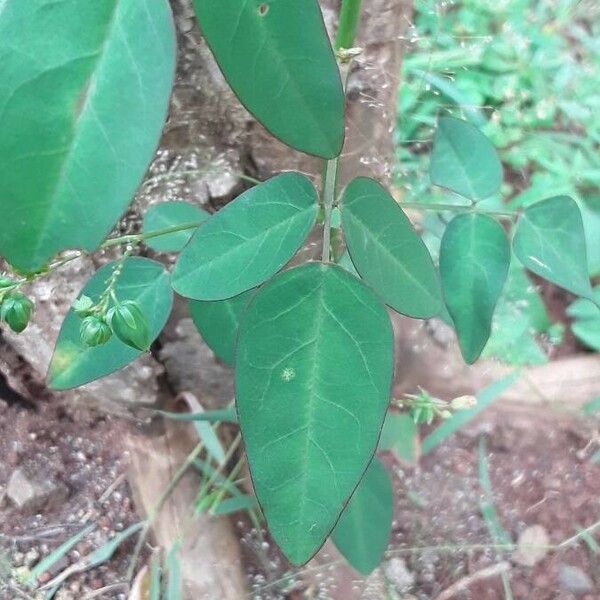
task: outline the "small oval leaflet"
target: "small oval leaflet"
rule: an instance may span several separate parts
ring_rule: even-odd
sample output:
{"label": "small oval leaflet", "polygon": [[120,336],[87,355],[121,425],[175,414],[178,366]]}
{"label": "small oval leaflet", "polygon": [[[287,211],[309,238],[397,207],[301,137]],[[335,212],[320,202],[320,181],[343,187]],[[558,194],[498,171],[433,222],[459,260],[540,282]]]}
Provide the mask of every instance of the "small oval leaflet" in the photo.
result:
{"label": "small oval leaflet", "polygon": [[255,294],[257,290],[250,290],[235,297],[221,301],[205,302],[190,300],[189,306],[192,319],[204,341],[222,361],[233,366],[235,359],[235,351],[240,319],[246,309],[249,302]]}
{"label": "small oval leaflet", "polygon": [[577,203],[569,196],[558,196],[535,203],[526,208],[518,221],[513,240],[513,248],[516,256],[526,268],[553,283],[576,294],[594,300],[587,262],[587,254],[582,217]]}
{"label": "small oval leaflet", "polygon": [[[68,389],[79,386],[119,370],[144,353],[125,344],[113,335],[104,345],[89,347],[83,344],[80,337],[81,318],[71,309],[63,322],[48,372],[48,383],[50,388],[57,390]],[[163,265],[155,261],[138,257],[130,257],[125,260],[122,271],[115,287],[115,294],[120,301],[132,301],[139,305],[148,323],[151,342],[156,338],[164,326],[171,310],[173,298],[168,275]],[[98,270],[85,286],[81,293],[97,302],[116,263],[111,263]]]}
{"label": "small oval leaflet", "polygon": [[[201,224],[209,218],[210,214],[202,209],[190,203],[181,201],[170,201],[153,205],[145,212],[142,228],[142,233],[147,234],[168,228],[189,225],[193,223]],[[189,241],[197,228],[190,228],[184,230],[153,237],[144,238],[145,244],[154,250],[162,252],[174,252],[181,251]]]}
{"label": "small oval leaflet", "polygon": [[339,71],[318,4],[316,0],[288,1],[262,0],[193,0],[201,29],[227,81],[245,107],[275,136],[296,149],[325,158],[333,158],[340,153],[344,136],[344,98]]}
{"label": "small oval leaflet", "polygon": [[337,548],[356,570],[365,575],[370,574],[380,563],[390,540],[393,512],[393,492],[390,478],[380,460],[374,458],[342,514],[332,534],[332,539]]}
{"label": "small oval leaflet", "polygon": [[385,308],[369,288],[338,266],[310,263],[279,274],[263,287],[251,302],[240,326],[236,363],[236,398],[238,414],[256,494],[274,539],[291,562],[301,565],[313,556],[331,532],[345,504],[360,480],[374,453],[388,404],[393,367],[392,329]]}
{"label": "small oval leaflet", "polygon": [[82,2],[77,0],[18,0],[0,3],[0,207],[3,215],[3,226],[0,230],[0,254],[21,271],[34,271],[56,253],[66,248],[96,249],[129,203],[153,156],[165,121],[175,68],[175,37],[171,12],[167,0],[111,0]]}
{"label": "small oval leaflet", "polygon": [[353,180],[344,191],[342,207],[342,221],[349,252],[356,270],[381,296],[386,303],[400,313],[418,318],[427,318],[436,315],[442,307],[440,283],[434,264],[424,243],[414,230],[408,218],[386,189],[374,180],[362,176]]}
{"label": "small oval leaflet", "polygon": [[502,182],[502,166],[495,149],[485,135],[477,128],[466,121],[450,117],[444,117],[439,119],[435,136],[430,166],[430,177],[433,184],[446,188],[473,201],[482,200],[495,194],[499,189]]}
{"label": "small oval leaflet", "polygon": [[510,246],[503,229],[496,221],[487,215],[472,213],[455,216],[447,227],[443,236],[440,249],[440,270],[445,302],[454,323],[463,357],[467,363],[471,364],[480,356],[490,335],[493,314],[507,278],[510,261]]}
{"label": "small oval leaflet", "polygon": [[172,276],[173,288],[182,296],[197,300],[210,301],[231,298],[262,283],[281,269],[300,247],[315,223],[317,212],[317,193],[310,181],[298,173],[284,173],[250,189],[211,217],[194,235],[179,257]]}

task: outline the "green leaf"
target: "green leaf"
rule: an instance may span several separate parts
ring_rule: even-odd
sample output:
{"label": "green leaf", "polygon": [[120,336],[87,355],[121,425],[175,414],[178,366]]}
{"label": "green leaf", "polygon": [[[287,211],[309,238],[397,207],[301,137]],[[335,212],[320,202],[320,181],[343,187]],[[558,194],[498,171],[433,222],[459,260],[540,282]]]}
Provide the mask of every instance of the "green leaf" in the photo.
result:
{"label": "green leaf", "polygon": [[[49,368],[48,379],[50,388],[57,390],[67,389],[79,386],[119,370],[144,353],[127,345],[114,336],[104,345],[93,347],[84,346],[80,338],[80,328],[81,320],[71,308],[64,320]],[[172,297],[168,274],[160,263],[144,258],[132,257],[126,259],[115,288],[115,294],[120,301],[132,301],[138,304],[148,321],[150,340],[156,339],[163,327],[171,311]],[[106,282],[117,263],[111,263],[98,270],[81,292],[96,302],[106,287]]]}
{"label": "green leaf", "polygon": [[337,548],[354,569],[365,575],[369,574],[379,565],[390,540],[393,512],[393,493],[391,481],[381,461],[375,458],[370,465],[341,516],[332,534],[332,539]]}
{"label": "green leaf", "polygon": [[502,167],[495,149],[487,138],[473,125],[465,121],[450,117],[444,117],[439,120],[435,136],[430,167],[430,177],[433,184],[446,188],[473,201],[481,200],[493,195],[498,191],[502,182]]}
{"label": "green leaf", "polygon": [[303,243],[315,223],[317,212],[317,193],[307,178],[297,173],[285,173],[252,188],[237,198],[220,211],[198,230],[181,254],[175,266],[172,279],[174,289],[183,296],[197,300],[212,301],[230,298],[259,285],[281,269]]}
{"label": "green leaf", "polygon": [[142,529],[145,523],[143,521],[134,524],[117,534],[111,539],[84,558],[87,569],[96,567],[106,562],[112,557],[119,546],[127,539]]}
{"label": "green leaf", "polygon": [[189,307],[193,322],[205,342],[222,361],[229,365],[233,365],[235,358],[235,350],[240,319],[250,301],[256,292],[255,290],[250,290],[227,300],[209,302],[189,301]]}
{"label": "green leaf", "polygon": [[527,275],[524,269],[517,260],[513,259],[510,266],[507,280],[505,287],[494,312],[491,335],[481,356],[495,358],[505,363],[515,366],[533,365],[546,363],[548,359],[536,339],[536,334],[546,334],[550,332],[553,325],[548,316],[544,303],[534,285]]}
{"label": "green leaf", "polygon": [[479,357],[490,335],[493,313],[507,278],[510,261],[510,246],[503,229],[494,219],[482,214],[470,213],[455,216],[445,230],[440,249],[440,270],[445,301],[455,326],[462,354],[466,362],[471,364]]}
{"label": "green leaf", "polygon": [[596,299],[596,304],[585,298],[581,298],[569,306],[567,310],[567,315],[575,321],[571,324],[571,328],[575,336],[588,347],[596,351],[600,352],[600,286],[597,286],[593,292]]}
{"label": "green leaf", "polygon": [[419,318],[426,318],[436,315],[442,306],[439,280],[434,265],[425,245],[398,204],[382,186],[372,179],[360,177],[353,180],[347,187],[343,195],[342,220],[348,248],[354,265],[360,274],[381,296],[386,303],[400,313]]}
{"label": "green leaf", "polygon": [[495,544],[500,544],[507,545],[512,543],[511,537],[503,527],[498,516],[494,501],[494,495],[490,476],[485,439],[482,435],[479,440],[478,455],[478,472],[479,484],[483,491],[483,497],[480,501],[480,510],[492,539]]}
{"label": "green leaf", "polygon": [[160,600],[161,589],[161,567],[159,554],[156,551],[152,556],[150,563],[149,585],[148,600]]}
{"label": "green leaf", "polygon": [[388,411],[384,424],[378,446],[379,450],[386,451],[391,451],[400,459],[408,463],[412,463],[416,462],[417,456],[417,450],[416,446],[418,435],[418,428],[410,414],[393,412]]}
{"label": "green leaf", "polygon": [[516,381],[520,376],[520,372],[514,372],[504,377],[495,381],[476,394],[477,403],[472,409],[462,410],[455,412],[452,417],[444,421],[435,429],[422,440],[421,449],[423,456],[433,450],[446,439],[464,426],[488,407]]}
{"label": "green leaf", "polygon": [[586,415],[591,415],[598,416],[598,413],[600,413],[600,395],[587,402],[581,408],[582,412]]}
{"label": "green leaf", "polygon": [[175,67],[175,38],[171,13],[167,0],[106,0],[99,2],[29,0],[25,2],[3,2],[0,12],[0,210],[3,215],[3,226],[0,231],[0,254],[20,271],[32,271],[45,264],[52,255],[66,248],[96,249],[129,203],[154,154],[166,116]]}
{"label": "green leaf", "polygon": [[344,98],[339,71],[316,0],[297,2],[269,0],[221,0],[217,1],[193,0],[203,34],[228,82],[245,107],[275,136],[296,149],[325,158],[333,158],[340,153],[344,135]]}
{"label": "green leaf", "polygon": [[547,280],[580,296],[592,298],[592,290],[588,274],[586,247],[582,218],[576,202],[567,196],[557,196],[536,203],[526,208],[518,222],[513,240],[513,248],[516,256],[525,267]]}
{"label": "green leaf", "polygon": [[[199,225],[209,218],[210,214],[196,206],[182,201],[171,201],[154,205],[148,209],[143,220],[142,233],[146,234],[163,229],[195,223]],[[162,252],[176,252],[181,251],[193,235],[195,228],[190,228],[184,230],[164,235],[149,238],[145,240],[146,245],[154,250]]]}
{"label": "green leaf", "polygon": [[209,510],[213,516],[222,516],[238,512],[255,510],[257,507],[257,502],[255,496],[245,495],[241,495],[232,498],[228,498],[219,502]]}
{"label": "green leaf", "polygon": [[314,555],[332,530],[345,504],[360,480],[375,450],[388,403],[393,367],[393,342],[391,326],[385,309],[370,289],[339,266],[310,263],[276,276],[257,293],[241,323],[236,364],[236,394],[238,413],[255,491],[273,537],[291,562],[301,565]]}

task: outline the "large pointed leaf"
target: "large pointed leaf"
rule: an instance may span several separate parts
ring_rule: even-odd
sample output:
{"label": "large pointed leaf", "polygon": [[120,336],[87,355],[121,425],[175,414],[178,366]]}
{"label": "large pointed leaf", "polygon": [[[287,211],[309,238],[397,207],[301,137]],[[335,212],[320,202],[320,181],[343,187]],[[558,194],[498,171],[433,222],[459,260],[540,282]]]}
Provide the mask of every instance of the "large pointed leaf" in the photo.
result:
{"label": "large pointed leaf", "polygon": [[316,0],[290,1],[286,0],[193,0],[203,34],[228,82],[246,108],[274,135],[287,144],[302,151],[331,159],[340,153],[344,135],[344,100],[339,72]]}
{"label": "large pointed leaf", "polygon": [[581,214],[576,202],[567,196],[557,196],[536,203],[525,209],[518,222],[513,241],[513,246],[516,256],[525,267],[545,279],[578,295],[592,297],[592,289],[588,274],[586,244]]}
{"label": "large pointed leaf", "polygon": [[216,214],[198,230],[180,256],[175,267],[172,280],[174,289],[183,296],[194,299],[208,301],[230,298],[258,285],[276,273],[293,255],[308,235],[315,222],[317,213],[317,197],[315,189],[307,178],[297,173],[285,173],[252,188],[237,198]]}
{"label": "large pointed leaf", "polygon": [[337,548],[354,569],[365,575],[369,574],[379,565],[390,540],[393,513],[393,492],[390,479],[381,461],[374,458],[341,516],[332,534],[332,539]]}
{"label": "large pointed leaf", "polygon": [[510,263],[510,246],[503,229],[496,221],[486,215],[471,213],[456,216],[446,228],[440,247],[440,270],[445,301],[455,326],[462,354],[466,362],[473,363],[480,355],[490,335],[493,313],[507,277]]}
{"label": "large pointed leaf", "polygon": [[205,342],[221,360],[232,366],[235,359],[235,350],[240,319],[246,309],[249,302],[256,292],[254,289],[229,299],[210,302],[190,301],[189,304],[192,320]]}
{"label": "large pointed leaf", "polygon": [[[49,369],[48,379],[51,389],[67,389],[79,386],[119,370],[143,353],[127,345],[114,336],[104,345],[89,348],[80,341],[80,331],[81,319],[70,309],[63,323]],[[151,341],[156,338],[164,326],[171,310],[173,294],[169,284],[168,274],[160,263],[145,258],[134,257],[126,259],[115,288],[115,294],[119,301],[131,300],[137,302],[148,322]],[[96,302],[106,286],[106,281],[112,273],[115,263],[111,263],[98,270],[81,292]]]}
{"label": "large pointed leaf", "polygon": [[4,216],[0,233],[0,254],[20,270],[31,271],[41,266],[58,251],[74,247],[94,250],[106,235],[130,201],[153,155],[165,119],[175,66],[175,48],[172,18],[167,0],[107,0],[83,2],[79,0],[19,0],[0,3],[0,210]]}
{"label": "large pointed leaf", "polygon": [[431,258],[425,245],[400,207],[383,187],[372,179],[360,177],[353,180],[347,187],[343,195],[342,214],[343,227],[352,261],[358,272],[381,296],[385,302],[400,313],[419,318],[427,318],[438,314],[442,304],[439,280]]}
{"label": "large pointed leaf", "polygon": [[489,140],[473,125],[465,121],[450,117],[444,117],[439,120],[434,141],[434,145],[431,157],[430,176],[433,184],[444,187],[474,201],[485,199],[498,191],[502,182],[502,167],[496,151]]}
{"label": "large pointed leaf", "polygon": [[260,290],[249,306],[241,323],[236,362],[236,396],[238,413],[255,490],[272,535],[291,562],[301,564],[315,554],[333,528],[346,502],[359,482],[374,452],[388,403],[393,365],[392,329],[385,309],[370,289],[340,267],[311,263],[280,274]]}
{"label": "large pointed leaf", "polygon": [[151,206],[144,215],[142,231],[146,236],[145,241],[146,245],[159,252],[174,252],[181,251],[190,240],[196,228],[188,228],[168,234],[153,236],[153,234],[165,229],[188,226],[193,223],[201,224],[209,218],[210,214],[197,206],[183,201],[170,201]]}

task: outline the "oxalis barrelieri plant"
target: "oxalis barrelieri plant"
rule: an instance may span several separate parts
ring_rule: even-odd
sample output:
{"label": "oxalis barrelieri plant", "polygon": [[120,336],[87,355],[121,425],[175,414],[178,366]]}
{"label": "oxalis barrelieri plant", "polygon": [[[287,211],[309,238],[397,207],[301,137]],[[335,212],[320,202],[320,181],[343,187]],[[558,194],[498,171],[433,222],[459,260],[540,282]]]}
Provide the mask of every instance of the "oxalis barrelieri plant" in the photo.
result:
{"label": "oxalis barrelieri plant", "polygon": [[[489,337],[494,307],[503,288],[512,254],[530,271],[578,295],[595,300],[587,273],[582,219],[576,202],[565,196],[544,199],[518,214],[478,207],[479,202],[498,193],[502,180],[501,164],[488,140],[472,125],[454,118],[440,118],[431,159],[431,183],[449,189],[449,204],[405,207],[453,213],[442,240],[438,268],[401,206],[379,182],[360,176],[338,194],[337,169],[344,138],[344,79],[358,50],[354,46],[361,0],[342,0],[338,32],[332,49],[317,0],[194,0],[200,28],[227,80],[245,107],[275,136],[295,149],[324,159],[323,185],[320,191],[301,173],[287,172],[254,186],[212,216],[183,201],[160,204],[148,210],[140,234],[106,238],[140,183],[157,145],[166,116],[175,63],[175,36],[167,0],[64,0],[0,0],[0,204],[3,216],[0,253],[12,269],[0,282],[1,319],[17,333],[26,328],[34,307],[22,289],[78,257],[109,246],[123,248],[122,258],[97,270],[65,318],[49,369],[49,386],[57,391],[79,386],[120,369],[147,350],[160,333],[171,310],[173,290],[190,300],[191,315],[205,340],[222,360],[235,365],[236,409],[256,495],[273,539],[293,564],[304,564],[330,536],[355,568],[367,573],[377,565],[389,540],[393,504],[390,480],[381,463],[373,458],[389,403],[394,365],[393,334],[387,307],[417,320],[439,317],[454,327],[466,362],[476,361]],[[323,230],[322,261],[286,267],[318,221]],[[419,422],[446,415],[452,406],[422,395],[406,398]],[[142,243],[160,252],[181,252],[171,274],[157,261],[130,255]],[[331,232],[334,209],[342,218],[333,231],[344,239],[349,255],[332,254]]]}

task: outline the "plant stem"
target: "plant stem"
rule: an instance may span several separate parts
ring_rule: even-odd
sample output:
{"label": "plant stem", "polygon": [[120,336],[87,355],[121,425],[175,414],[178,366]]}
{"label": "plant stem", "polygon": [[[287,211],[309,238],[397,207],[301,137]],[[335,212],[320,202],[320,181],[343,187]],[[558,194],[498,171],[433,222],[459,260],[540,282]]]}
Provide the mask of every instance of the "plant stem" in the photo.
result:
{"label": "plant stem", "polygon": [[340,14],[338,29],[335,41],[335,50],[352,48],[357,31],[361,7],[361,0],[342,0]]}
{"label": "plant stem", "polygon": [[[329,263],[331,259],[331,216],[335,200],[339,155],[325,163],[325,172],[323,177],[322,198],[324,209],[323,243],[322,252],[322,263]],[[352,48],[358,25],[361,4],[361,0],[342,0],[338,29],[334,46],[336,50]],[[344,92],[346,88],[346,82],[350,69],[347,61],[339,60],[343,75],[342,79]]]}
{"label": "plant stem", "polygon": [[511,219],[518,217],[519,213],[512,211],[497,211],[477,208],[471,205],[437,204],[430,204],[415,202],[400,202],[397,204],[402,208],[424,211],[443,212],[456,212],[460,213],[465,212],[472,212],[482,214],[494,215],[500,218]]}
{"label": "plant stem", "polygon": [[109,239],[104,242],[101,247],[105,248],[118,245],[122,245],[128,243],[134,243],[155,238],[165,235],[193,229],[198,227],[202,224],[198,222],[190,222],[176,225],[144,233],[126,235]]}
{"label": "plant stem", "polygon": [[337,177],[338,161],[338,157],[326,162],[322,193],[324,208],[323,243],[322,252],[322,263],[330,263],[331,229],[331,218],[335,197],[335,192]]}

